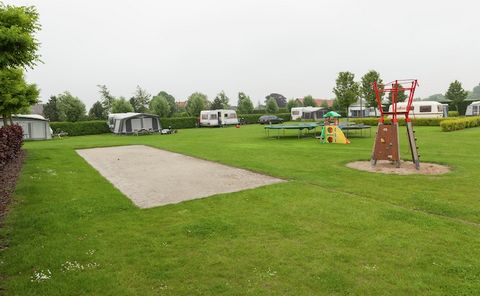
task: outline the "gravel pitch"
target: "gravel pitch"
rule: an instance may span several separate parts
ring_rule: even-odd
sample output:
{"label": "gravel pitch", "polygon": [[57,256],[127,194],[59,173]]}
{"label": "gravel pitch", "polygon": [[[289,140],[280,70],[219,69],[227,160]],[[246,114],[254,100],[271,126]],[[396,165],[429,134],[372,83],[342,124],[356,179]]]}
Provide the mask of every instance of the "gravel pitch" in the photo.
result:
{"label": "gravel pitch", "polygon": [[82,157],[102,175],[136,204],[139,208],[148,208],[211,196],[216,194],[233,192],[281,182],[284,180],[208,161],[142,145],[125,146],[76,150],[78,154]]}

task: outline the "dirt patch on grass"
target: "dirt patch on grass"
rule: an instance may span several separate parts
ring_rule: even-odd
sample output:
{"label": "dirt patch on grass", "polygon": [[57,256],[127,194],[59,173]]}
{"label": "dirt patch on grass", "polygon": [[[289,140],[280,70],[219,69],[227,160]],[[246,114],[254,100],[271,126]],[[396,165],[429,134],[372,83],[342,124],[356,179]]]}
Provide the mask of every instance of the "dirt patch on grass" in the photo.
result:
{"label": "dirt patch on grass", "polygon": [[412,162],[405,161],[401,161],[400,167],[398,169],[395,165],[388,161],[378,161],[376,165],[374,166],[371,165],[370,161],[354,161],[356,162],[351,162],[346,165],[347,167],[355,169],[369,172],[389,174],[409,175],[413,174],[436,175],[448,173],[450,170],[448,166],[438,164],[421,162],[419,171]]}
{"label": "dirt patch on grass", "polygon": [[0,170],[0,227],[8,209],[8,206],[11,202],[11,196],[15,189],[16,183],[19,176],[26,153],[22,150],[19,154],[18,157],[7,163],[5,167]]}
{"label": "dirt patch on grass", "polygon": [[241,169],[176,153],[141,145],[125,146],[76,150],[78,154],[82,157],[102,175],[134,202],[138,207],[147,208],[210,196],[216,194],[233,192],[281,182],[283,180]]}

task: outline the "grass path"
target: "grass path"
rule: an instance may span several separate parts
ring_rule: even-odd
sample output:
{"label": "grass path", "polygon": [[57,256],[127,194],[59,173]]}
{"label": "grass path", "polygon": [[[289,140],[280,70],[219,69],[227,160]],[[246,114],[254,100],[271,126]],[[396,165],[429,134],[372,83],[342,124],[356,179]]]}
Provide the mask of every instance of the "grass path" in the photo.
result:
{"label": "grass path", "polygon": [[[450,174],[439,176],[398,176],[373,174],[345,168],[344,163],[369,158],[373,138],[352,138],[352,145],[325,145],[311,139],[284,138],[279,140],[266,138],[258,125],[239,128],[182,130],[178,135],[164,136],[124,137],[109,135],[76,137],[46,142],[29,142],[25,146],[29,155],[14,197],[16,201],[0,235],[9,247],[0,252],[0,273],[6,277],[0,285],[6,294],[37,295],[214,295],[326,295],[365,294],[374,295],[451,294],[474,295],[480,290],[480,197],[479,191],[480,165],[476,151],[480,141],[480,128],[442,134],[437,127],[416,128],[422,160],[448,164],[454,169]],[[75,148],[143,144],[240,167],[290,180],[286,183],[155,208],[140,210],[74,152]],[[48,270],[52,273],[48,280],[32,282],[32,276]]]}

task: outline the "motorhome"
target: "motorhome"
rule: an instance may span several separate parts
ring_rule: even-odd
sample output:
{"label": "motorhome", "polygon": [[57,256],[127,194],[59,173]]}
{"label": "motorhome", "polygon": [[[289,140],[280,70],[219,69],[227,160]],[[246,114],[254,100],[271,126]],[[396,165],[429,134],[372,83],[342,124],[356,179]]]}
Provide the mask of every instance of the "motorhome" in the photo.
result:
{"label": "motorhome", "polygon": [[291,120],[306,119],[310,119],[317,120],[321,119],[324,114],[328,112],[329,111],[325,108],[321,107],[314,107],[309,106],[305,107],[293,107],[291,110]]}
{"label": "motorhome", "polygon": [[[434,101],[414,101],[411,106],[409,116],[411,118],[437,118],[448,117],[448,105],[444,104]],[[400,102],[396,104],[397,108],[397,112],[405,112],[407,107],[407,102]],[[392,112],[393,106],[394,105],[390,105],[389,112]],[[398,118],[404,118],[404,115],[398,115]]]}
{"label": "motorhome", "polygon": [[236,111],[233,110],[219,109],[216,110],[205,110],[200,112],[200,123],[199,121],[200,126],[217,126],[232,125],[236,125],[240,123],[237,117]]}
{"label": "motorhome", "polygon": [[142,131],[153,132],[159,132],[161,129],[160,121],[159,120],[159,116],[151,114],[141,113],[137,113],[129,112],[127,113],[112,113],[108,115],[108,124],[111,131],[116,134],[130,134]]}
{"label": "motorhome", "polygon": [[466,111],[465,116],[479,116],[480,114],[480,101],[475,101],[477,102],[473,102],[469,105],[467,107]]}

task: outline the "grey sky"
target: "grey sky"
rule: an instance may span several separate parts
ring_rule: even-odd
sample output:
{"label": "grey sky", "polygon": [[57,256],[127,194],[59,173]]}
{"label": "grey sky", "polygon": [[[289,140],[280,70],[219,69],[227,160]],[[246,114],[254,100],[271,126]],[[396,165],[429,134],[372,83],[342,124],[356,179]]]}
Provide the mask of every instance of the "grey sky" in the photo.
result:
{"label": "grey sky", "polygon": [[480,17],[480,2],[474,0],[440,1],[384,1],[378,0],[308,1],[304,0],[288,1],[213,1],[176,0],[172,1],[113,1],[11,0],[4,3],[19,5],[33,5],[38,8],[42,30],[37,37],[42,44],[40,52],[44,63],[29,71],[27,78],[40,86],[43,102],[50,96],[68,90],[83,100],[88,107],[99,98],[97,84],[106,84],[114,95],[130,98],[138,84],[154,95],[163,89],[174,95],[177,100],[185,100],[192,92],[200,91],[212,98],[223,89],[235,104],[238,91],[243,91],[250,95],[255,105],[271,92],[279,92],[288,98],[301,97],[310,94],[317,98],[333,97],[332,90],[338,72],[347,70],[353,72],[358,80],[370,69],[378,70],[385,81],[404,78],[418,78],[420,85],[417,94],[422,97],[446,91],[451,81],[458,78],[469,91],[480,82]]}

